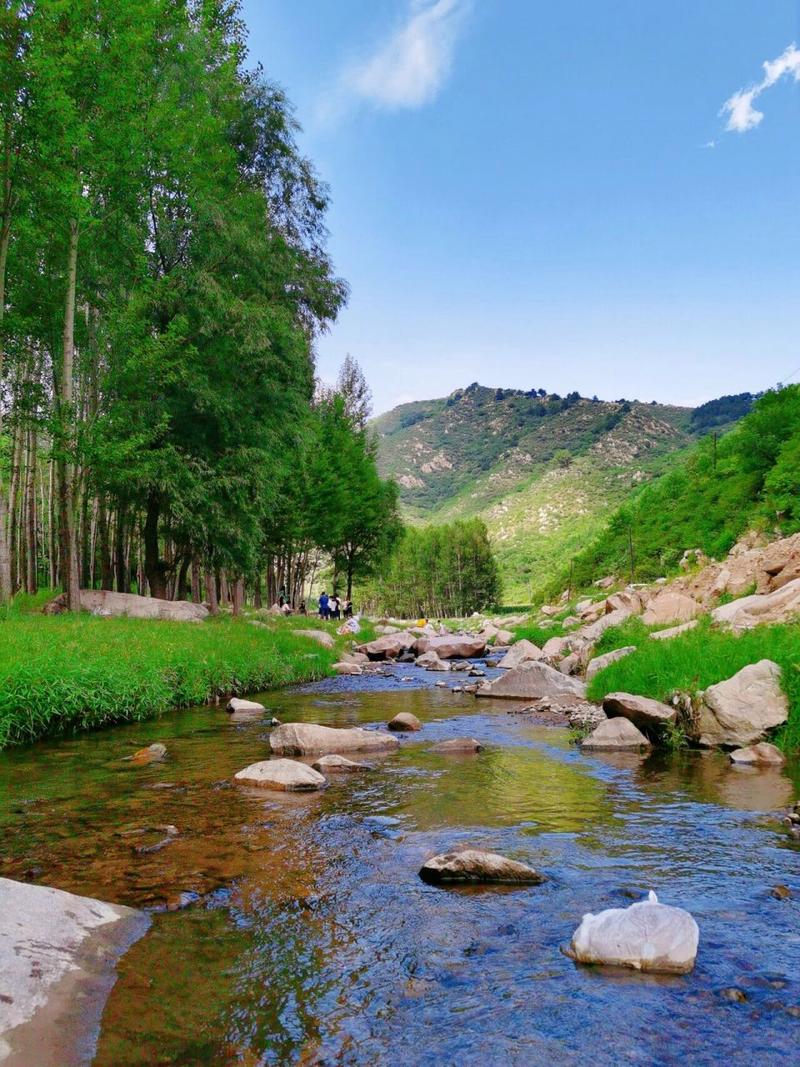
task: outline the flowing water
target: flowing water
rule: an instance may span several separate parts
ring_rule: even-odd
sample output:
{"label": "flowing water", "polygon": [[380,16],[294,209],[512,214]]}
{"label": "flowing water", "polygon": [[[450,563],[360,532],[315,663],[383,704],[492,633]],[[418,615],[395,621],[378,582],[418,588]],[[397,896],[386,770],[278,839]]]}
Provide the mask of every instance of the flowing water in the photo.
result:
{"label": "flowing water", "polygon": [[[584,756],[570,744],[566,728],[516,713],[518,707],[431,688],[431,676],[410,670],[413,679],[344,679],[262,697],[271,715],[338,726],[382,722],[405,709],[424,721],[423,732],[403,738],[399,754],[372,760],[373,772],[332,779],[327,791],[309,795],[276,794],[231,785],[232,773],[268,754],[265,722],[234,723],[221,709],[204,708],[169,715],[156,723],[128,726],[0,754],[0,874],[143,908],[151,913],[150,931],[125,955],[104,1014],[95,1063],[101,1067],[164,1064],[521,1064],[800,1064],[800,846],[790,840],[777,815],[800,795],[800,765],[769,771],[736,770],[721,753]],[[661,977],[577,966],[561,952],[585,911],[626,905],[649,891],[694,913],[702,932],[697,967],[688,977]],[[500,890],[445,890],[424,885],[416,873],[428,855],[467,845],[497,851],[529,863],[548,875],[543,886]],[[466,734],[486,745],[478,755],[455,757],[432,753],[430,743]],[[157,739],[169,747],[166,762],[138,768],[120,758]],[[776,884],[788,885],[793,897],[781,901],[770,894]]]}

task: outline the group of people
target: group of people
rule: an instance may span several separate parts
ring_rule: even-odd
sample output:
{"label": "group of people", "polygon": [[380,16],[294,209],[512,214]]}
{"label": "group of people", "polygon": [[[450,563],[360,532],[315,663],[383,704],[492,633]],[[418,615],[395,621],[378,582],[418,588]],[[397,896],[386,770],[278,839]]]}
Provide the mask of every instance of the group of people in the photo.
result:
{"label": "group of people", "polygon": [[319,614],[321,619],[326,620],[338,620],[342,618],[348,619],[352,617],[353,613],[352,603],[348,598],[343,599],[339,597],[334,593],[329,596],[324,590],[319,597]]}

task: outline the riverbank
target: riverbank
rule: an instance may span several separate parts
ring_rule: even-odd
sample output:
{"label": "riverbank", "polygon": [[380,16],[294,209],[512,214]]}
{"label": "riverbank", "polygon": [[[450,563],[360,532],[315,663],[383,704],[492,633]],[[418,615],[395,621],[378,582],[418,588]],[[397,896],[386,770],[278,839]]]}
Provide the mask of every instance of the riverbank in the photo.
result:
{"label": "riverbank", "polygon": [[[335,627],[312,618],[270,619],[254,626],[254,620],[221,617],[198,624],[119,618],[97,618],[86,615],[51,617],[19,612],[0,622],[0,748],[128,721],[146,721],[173,709],[209,703],[232,694],[245,694],[325,678],[348,640],[335,635]],[[328,632],[333,643],[330,648],[301,633],[303,629]]]}

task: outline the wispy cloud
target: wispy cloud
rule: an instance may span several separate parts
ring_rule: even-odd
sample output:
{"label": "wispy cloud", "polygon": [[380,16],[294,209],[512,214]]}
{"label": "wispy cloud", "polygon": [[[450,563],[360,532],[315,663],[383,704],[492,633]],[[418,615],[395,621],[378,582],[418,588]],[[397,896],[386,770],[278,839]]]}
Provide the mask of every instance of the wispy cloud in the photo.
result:
{"label": "wispy cloud", "polygon": [[473,0],[407,0],[402,20],[393,28],[388,37],[378,43],[371,53],[341,70],[335,85],[325,93],[318,109],[318,117],[326,126],[339,119],[356,104],[363,103],[382,110],[417,109],[429,103],[438,95],[452,69],[455,47]]}
{"label": "wispy cloud", "polygon": [[763,121],[764,113],[755,108],[755,102],[764,91],[770,88],[783,78],[788,76],[796,82],[800,82],[800,51],[795,44],[791,44],[778,59],[763,62],[764,75],[760,82],[734,93],[723,105],[720,115],[727,118],[726,130],[733,132],[744,133],[757,127]]}

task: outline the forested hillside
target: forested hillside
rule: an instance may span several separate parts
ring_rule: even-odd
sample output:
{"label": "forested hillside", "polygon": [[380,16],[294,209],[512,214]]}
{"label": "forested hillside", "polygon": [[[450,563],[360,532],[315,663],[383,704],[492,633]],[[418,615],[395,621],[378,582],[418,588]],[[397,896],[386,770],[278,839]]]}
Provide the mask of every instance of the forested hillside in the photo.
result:
{"label": "forested hillside", "polygon": [[655,579],[676,566],[684,551],[697,548],[718,559],[723,558],[743,532],[751,528],[787,534],[800,530],[800,386],[793,385],[765,393],[739,424],[723,438],[707,437],[700,441],[683,461],[655,483],[645,487],[617,512],[597,539],[575,558],[573,573],[574,586],[585,585],[605,573],[633,574],[636,580]]}
{"label": "forested hillside", "polygon": [[679,452],[712,427],[719,434],[747,408],[749,395],[715,401],[697,410],[622,399],[613,402],[583,398],[576,391],[563,398],[539,388],[527,391],[492,389],[474,384],[446,398],[403,405],[373,421],[378,436],[380,469],[398,481],[405,514],[414,522],[439,522],[477,515],[486,520],[502,571],[506,600],[526,603],[568,559],[598,533],[604,521],[638,486],[664,470]]}

